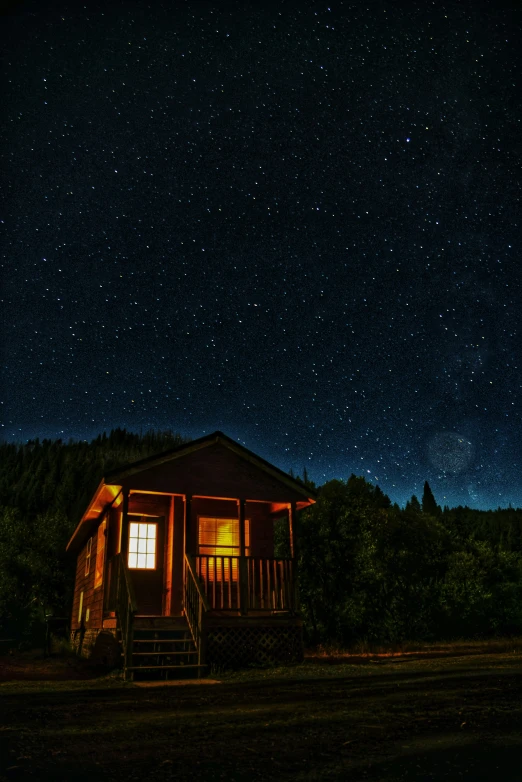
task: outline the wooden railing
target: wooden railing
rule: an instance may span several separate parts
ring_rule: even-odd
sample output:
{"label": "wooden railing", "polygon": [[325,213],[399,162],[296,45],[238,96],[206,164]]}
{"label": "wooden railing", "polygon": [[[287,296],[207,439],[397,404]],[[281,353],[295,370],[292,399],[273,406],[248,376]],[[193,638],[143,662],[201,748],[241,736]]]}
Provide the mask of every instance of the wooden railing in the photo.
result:
{"label": "wooden railing", "polygon": [[196,574],[202,586],[204,594],[211,609],[220,610],[239,610],[244,613],[252,611],[288,611],[293,613],[296,609],[293,570],[293,561],[289,559],[277,559],[254,557],[240,557],[205,555],[198,555],[196,559]]}
{"label": "wooden railing", "polygon": [[201,555],[196,557],[196,571],[209,605],[213,609],[239,609],[241,605],[239,570],[240,566],[240,557]]}
{"label": "wooden railing", "polygon": [[113,565],[116,569],[117,573],[116,614],[121,635],[124,658],[124,676],[128,667],[132,665],[133,637],[133,618],[137,611],[137,605],[132,584],[126,564],[123,556],[120,554],[113,557]]}
{"label": "wooden railing", "polygon": [[247,557],[248,585],[248,611],[259,610],[288,611],[293,613],[296,609],[293,570],[293,561],[289,559],[272,559],[252,557]]}
{"label": "wooden railing", "polygon": [[189,625],[198,654],[198,664],[203,665],[205,661],[204,637],[203,628],[203,619],[205,612],[209,610],[209,605],[201,584],[197,576],[195,564],[193,559],[190,555],[185,554],[184,608],[186,617]]}

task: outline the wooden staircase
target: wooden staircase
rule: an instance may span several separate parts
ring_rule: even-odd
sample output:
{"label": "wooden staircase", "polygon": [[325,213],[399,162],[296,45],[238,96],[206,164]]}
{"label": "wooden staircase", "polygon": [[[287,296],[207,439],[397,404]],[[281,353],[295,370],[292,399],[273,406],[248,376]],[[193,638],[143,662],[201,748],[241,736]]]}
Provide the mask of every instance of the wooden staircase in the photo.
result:
{"label": "wooden staircase", "polygon": [[132,585],[126,565],[121,555],[116,556],[117,575],[116,613],[119,637],[122,649],[123,672],[126,680],[138,678],[142,680],[201,677],[208,670],[204,662],[204,647],[202,633],[203,599],[199,585],[194,585],[195,592],[186,593],[186,598],[184,615],[178,617],[160,616],[141,616],[137,614],[137,605]]}
{"label": "wooden staircase", "polygon": [[124,675],[126,679],[141,680],[195,678],[199,678],[206,673],[207,667],[199,662],[199,654],[185,617],[146,617],[134,616],[132,650],[127,658],[128,664],[124,664]]}

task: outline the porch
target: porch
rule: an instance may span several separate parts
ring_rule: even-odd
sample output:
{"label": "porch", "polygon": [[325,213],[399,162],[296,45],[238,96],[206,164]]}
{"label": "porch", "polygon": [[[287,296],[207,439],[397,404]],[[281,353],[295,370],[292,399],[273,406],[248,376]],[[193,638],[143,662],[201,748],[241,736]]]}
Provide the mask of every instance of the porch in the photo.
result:
{"label": "porch", "polygon": [[125,678],[132,678],[140,671],[149,675],[153,669],[165,676],[185,674],[202,676],[210,665],[218,668],[239,666],[252,663],[296,662],[302,660],[302,622],[295,614],[296,598],[291,559],[247,557],[185,556],[184,589],[184,605],[180,616],[140,615],[130,572],[124,559],[120,553],[114,558],[115,606],[116,626],[121,643]]}

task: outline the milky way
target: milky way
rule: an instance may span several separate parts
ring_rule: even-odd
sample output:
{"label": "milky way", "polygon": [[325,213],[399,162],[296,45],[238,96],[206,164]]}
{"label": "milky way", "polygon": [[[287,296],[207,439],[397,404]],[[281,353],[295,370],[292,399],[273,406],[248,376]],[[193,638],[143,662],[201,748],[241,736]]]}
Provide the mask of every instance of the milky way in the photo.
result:
{"label": "milky way", "polygon": [[522,503],[521,444],[520,93],[521,12],[515,3],[347,3],[41,2],[13,3],[1,26],[6,56],[1,154],[3,175],[2,294],[3,438],[22,441],[34,437],[89,438],[119,425],[134,431],[167,427],[194,438],[219,428],[282,468],[307,473],[317,482],[362,473],[401,504],[428,479],[438,502],[486,507]]}

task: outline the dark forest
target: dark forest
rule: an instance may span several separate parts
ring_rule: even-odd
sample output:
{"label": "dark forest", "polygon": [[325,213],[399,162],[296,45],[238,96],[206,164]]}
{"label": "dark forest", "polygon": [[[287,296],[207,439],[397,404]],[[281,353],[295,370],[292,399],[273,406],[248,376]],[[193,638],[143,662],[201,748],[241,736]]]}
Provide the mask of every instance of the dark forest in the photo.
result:
{"label": "dark forest", "polygon": [[[338,644],[346,646],[358,642],[397,644],[404,642],[513,635],[522,633],[522,510],[513,508],[484,511],[439,506],[427,482],[421,499],[413,496],[403,509],[392,503],[380,488],[353,474],[345,480],[332,480],[317,488],[318,503],[299,515],[299,590],[308,644]],[[66,616],[70,615],[75,563],[65,552],[66,545],[102,476],[109,470],[186,442],[174,432],[148,432],[140,436],[118,428],[91,441],[33,440],[24,445],[0,444],[0,637],[16,638],[20,643],[31,645],[42,631],[45,615]],[[279,553],[284,554],[285,538],[280,534]],[[305,470],[300,481],[309,483]]]}

